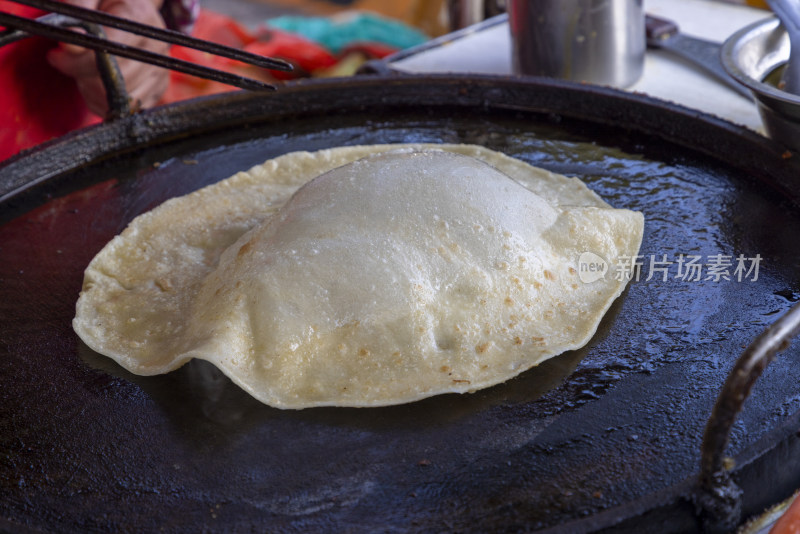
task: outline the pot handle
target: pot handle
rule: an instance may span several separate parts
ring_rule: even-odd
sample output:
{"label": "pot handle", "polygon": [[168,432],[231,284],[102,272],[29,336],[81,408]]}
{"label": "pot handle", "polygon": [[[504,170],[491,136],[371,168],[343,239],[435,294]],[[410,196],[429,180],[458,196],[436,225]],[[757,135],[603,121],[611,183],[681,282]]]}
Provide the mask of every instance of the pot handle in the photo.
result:
{"label": "pot handle", "polygon": [[724,455],[733,425],[756,381],[778,352],[786,349],[792,340],[800,331],[800,303],[798,303],[760,334],[741,354],[728,376],[718,397],[705,429],[701,452],[701,468],[697,487],[693,497],[696,510],[706,532],[734,532],[740,522],[742,491],[730,477],[731,459]]}
{"label": "pot handle", "polygon": [[[96,50],[96,63],[105,88],[108,110],[106,116],[106,120],[118,119],[131,114],[132,110],[127,89],[116,58],[104,50]],[[77,24],[96,37],[106,39],[105,31],[98,24],[72,19]]]}

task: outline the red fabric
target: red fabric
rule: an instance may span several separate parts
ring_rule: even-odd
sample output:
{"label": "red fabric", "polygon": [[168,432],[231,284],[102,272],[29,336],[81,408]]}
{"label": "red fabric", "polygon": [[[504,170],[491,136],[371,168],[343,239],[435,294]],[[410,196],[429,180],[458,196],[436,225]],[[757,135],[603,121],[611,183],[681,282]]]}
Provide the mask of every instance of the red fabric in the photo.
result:
{"label": "red fabric", "polygon": [[[6,159],[20,151],[100,120],[88,110],[73,80],[57,71],[48,64],[45,57],[48,50],[57,44],[41,38],[29,38],[0,48],[0,147],[0,160]],[[22,16],[36,16],[40,13],[31,8],[14,3],[0,0],[0,10]]]}
{"label": "red fabric", "polygon": [[[217,69],[268,82],[291,79],[306,76],[319,69],[329,67],[335,64],[337,60],[332,54],[322,47],[304,38],[288,33],[275,31],[253,34],[230,18],[202,9],[192,35],[198,38],[218,43],[264,56],[281,58],[291,61],[295,66],[295,72],[268,71],[233,60],[211,55],[192,49],[176,46],[172,47],[171,53],[173,57],[208,66]],[[221,83],[198,78],[177,72],[172,72],[169,87],[161,102],[168,103],[203,95],[207,95],[230,91],[236,88]]]}
{"label": "red fabric", "polygon": [[[59,73],[46,62],[46,52],[58,44],[39,38],[30,38],[0,48],[0,162],[22,150],[101,120],[88,110],[73,80]],[[295,64],[295,71],[290,73],[260,69],[239,62],[178,46],[173,46],[170,53],[174,57],[218,69],[269,82],[292,79],[312,75],[317,71],[332,67],[343,57],[352,52],[360,52],[369,57],[382,57],[396,50],[378,43],[359,43],[349,47],[337,57],[321,46],[300,36],[276,30],[268,30],[254,34],[228,17],[201,9],[192,36],[267,56],[285,59]],[[231,91],[233,87],[172,71],[169,86],[160,103],[164,104],[199,96]],[[0,0],[0,10],[24,16],[37,16],[36,10],[3,0]]]}
{"label": "red fabric", "polygon": [[769,534],[800,534],[800,497],[795,497],[792,503],[784,513],[770,529]]}

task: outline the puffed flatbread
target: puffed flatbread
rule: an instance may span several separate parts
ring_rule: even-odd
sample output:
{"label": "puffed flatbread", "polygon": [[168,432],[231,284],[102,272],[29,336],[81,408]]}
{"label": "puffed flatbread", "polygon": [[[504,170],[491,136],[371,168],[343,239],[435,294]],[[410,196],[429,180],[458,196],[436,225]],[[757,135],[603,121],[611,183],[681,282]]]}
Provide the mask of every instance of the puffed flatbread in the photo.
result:
{"label": "puffed flatbread", "polygon": [[586,345],[612,301],[620,295],[628,280],[623,276],[581,277],[579,258],[587,252],[611,264],[638,253],[644,227],[641,213],[611,207],[578,180],[554,174],[482,147],[463,145],[376,145],[290,153],[188,195],[170,200],[135,219],[94,258],[86,270],[73,328],[88,346],[140,376],[170,372],[193,358],[207,359],[258,400],[281,409],[320,406],[378,406],[404,403],[443,393],[472,391],[503,382],[553,356]]}

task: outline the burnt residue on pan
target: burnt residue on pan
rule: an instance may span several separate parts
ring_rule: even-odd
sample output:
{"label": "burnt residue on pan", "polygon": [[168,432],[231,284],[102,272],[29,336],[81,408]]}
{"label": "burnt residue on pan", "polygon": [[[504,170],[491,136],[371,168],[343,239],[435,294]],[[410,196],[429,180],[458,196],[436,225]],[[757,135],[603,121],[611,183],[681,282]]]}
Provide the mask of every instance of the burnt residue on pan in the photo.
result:
{"label": "burnt residue on pan", "polygon": [[[322,84],[262,100],[237,96],[207,101],[212,119],[193,117],[180,106],[153,116],[153,131],[102,145],[115,151],[81,166],[64,163],[66,171],[7,198],[0,240],[0,529],[28,528],[64,532],[111,531],[503,531],[560,529],[568,533],[614,527],[622,531],[690,531],[699,527],[688,499],[698,469],[702,432],[719,388],[740,351],[768,324],[790,307],[800,293],[800,212],[793,206],[786,160],[768,158],[782,150],[734,128],[656,102],[573,86],[451,80],[396,87],[378,80],[346,86]],[[341,145],[416,141],[476,143],[581,179],[613,205],[644,211],[646,226],[639,276],[614,304],[587,348],[561,355],[504,384],[469,395],[445,395],[402,406],[368,409],[275,410],[256,402],[205,362],[192,362],[165,376],[136,377],[82,345],[69,327],[85,266],[100,248],[138,214],[171,197],[197,189],[283,152]],[[792,428],[800,408],[800,351],[792,347],[764,372],[734,430],[729,454],[746,462],[738,472],[748,514],[800,479],[783,465],[797,454]],[[715,257],[760,257],[758,276],[708,278]],[[699,280],[680,276],[679,257],[698,256],[705,267]],[[227,126],[237,119],[223,113],[233,102],[249,111],[250,121],[239,129]],[[592,99],[605,105],[575,119],[568,114]],[[717,135],[716,151],[694,138],[704,129]],[[746,465],[772,469],[778,478],[759,480]],[[346,87],[356,103],[345,114],[338,91]],[[72,139],[74,149],[93,154],[89,139]],[[661,123],[695,125],[693,132],[669,131]],[[291,121],[280,120],[280,109],[294,107]],[[636,106],[641,120],[622,119]],[[69,145],[48,155],[66,158]]]}

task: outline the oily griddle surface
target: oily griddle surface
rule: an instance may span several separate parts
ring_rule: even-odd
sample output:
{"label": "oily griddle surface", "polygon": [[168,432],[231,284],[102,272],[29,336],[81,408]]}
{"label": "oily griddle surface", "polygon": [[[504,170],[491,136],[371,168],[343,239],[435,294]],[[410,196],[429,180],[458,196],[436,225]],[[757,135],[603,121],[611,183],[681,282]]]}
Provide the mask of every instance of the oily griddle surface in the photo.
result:
{"label": "oily griddle surface", "polygon": [[[720,387],[740,350],[799,297],[800,215],[785,199],[740,168],[734,154],[705,155],[630,129],[536,113],[499,111],[486,106],[463,109],[411,105],[249,124],[246,129],[198,130],[193,136],[119,154],[59,175],[5,201],[0,243],[0,530],[79,532],[104,531],[444,531],[535,530],[559,525],[576,531],[610,524],[657,504],[670,507],[671,522],[660,530],[696,529],[691,506],[681,498],[698,470],[702,430]],[[168,375],[138,378],[82,345],[70,327],[85,265],[130,219],[168,199],[217,181],[277,155],[294,150],[389,142],[457,142],[481,144],[551,170],[579,177],[611,204],[645,213],[642,274],[615,303],[587,348],[556,357],[504,384],[472,394],[439,396],[407,405],[383,408],[282,411],[257,403],[207,363],[195,361]],[[800,407],[800,358],[791,347],[764,373],[734,430],[729,454],[756,457],[782,439]],[[647,280],[652,255],[674,262],[680,254],[762,257],[757,280],[680,280],[676,264]]]}

